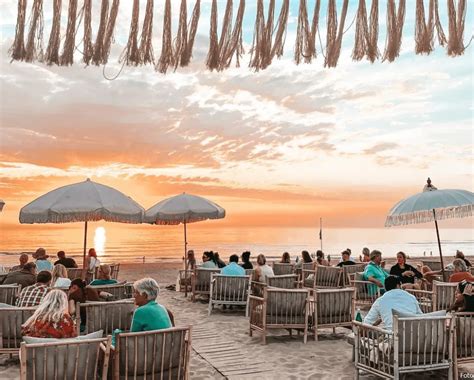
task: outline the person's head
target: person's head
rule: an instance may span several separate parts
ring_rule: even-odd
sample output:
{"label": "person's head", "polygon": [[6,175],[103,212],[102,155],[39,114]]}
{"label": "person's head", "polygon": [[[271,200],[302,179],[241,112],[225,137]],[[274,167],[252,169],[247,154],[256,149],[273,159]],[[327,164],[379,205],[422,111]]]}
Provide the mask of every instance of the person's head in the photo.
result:
{"label": "person's head", "polygon": [[456,301],[464,305],[463,311],[470,312],[474,312],[474,291],[473,284],[465,280],[461,281],[456,288]]}
{"label": "person's head", "polygon": [[304,250],[301,252],[302,258],[304,263],[308,263],[312,262],[312,259],[308,251]]}
{"label": "person's head", "polygon": [[241,256],[242,257],[242,261],[246,263],[248,263],[250,260],[251,252],[249,251],[244,251]]}
{"label": "person's head", "polygon": [[375,263],[375,264],[380,265],[380,264],[382,260],[382,254],[381,252],[377,250],[374,250],[370,252],[370,260]]}
{"label": "person's head", "polygon": [[239,258],[238,255],[234,254],[232,255],[231,255],[229,259],[229,263],[235,262],[233,263],[238,263]]}
{"label": "person's head", "polygon": [[91,257],[95,257],[96,259],[97,255],[96,250],[94,248],[90,248],[88,252],[88,255]]}
{"label": "person's head", "polygon": [[60,259],[64,259],[66,256],[65,252],[63,251],[58,251],[57,253],[57,257]]}
{"label": "person's head", "polygon": [[195,254],[193,250],[188,250],[187,252],[187,256],[188,260],[193,261],[191,260],[195,260]]}
{"label": "person's head", "polygon": [[33,255],[34,258],[38,260],[39,259],[45,259],[47,258],[46,251],[44,248],[38,248],[34,254]]}
{"label": "person's head", "polygon": [[29,262],[25,264],[23,268],[23,271],[27,271],[33,274],[36,274],[36,264],[33,262]]}
{"label": "person's head", "polygon": [[53,269],[52,274],[52,283],[54,284],[58,278],[68,278],[68,275],[67,270],[65,266],[61,264],[56,264]]}
{"label": "person's head", "polygon": [[261,266],[265,265],[266,263],[266,258],[263,254],[259,254],[257,257],[257,264]]}
{"label": "person's head", "polygon": [[456,252],[455,258],[464,259],[465,257],[463,252],[458,250]]}
{"label": "person's head", "polygon": [[464,261],[464,260],[457,258],[459,259],[455,259],[452,264],[453,264],[454,268],[454,272],[467,272],[467,267],[465,262]]}
{"label": "person's head", "polygon": [[64,315],[68,313],[68,301],[66,293],[61,290],[57,289],[53,289],[46,295],[41,303],[37,308],[33,314],[23,325],[23,327],[28,327],[34,325],[36,321],[39,321],[51,323],[56,323],[61,321]]}
{"label": "person's head", "polygon": [[384,285],[385,290],[388,291],[401,287],[401,281],[399,277],[390,275],[392,276],[388,276],[385,280]]}
{"label": "person's head", "polygon": [[219,254],[218,252],[213,252],[214,258],[216,261],[220,259]]}
{"label": "person's head", "polygon": [[135,303],[138,306],[142,306],[146,304],[151,301],[155,301],[158,296],[159,292],[159,285],[154,279],[150,278],[144,278],[134,282],[133,286]]}
{"label": "person's head", "polygon": [[405,265],[406,263],[406,254],[403,252],[401,251],[397,253],[397,263],[400,265]]}
{"label": "person's head", "polygon": [[348,254],[351,255],[351,253],[352,253],[350,248],[346,248],[346,251],[350,253]]}
{"label": "person's head", "polygon": [[108,280],[111,278],[111,269],[109,265],[105,264],[101,264],[99,267],[98,273],[98,277],[99,279]]}
{"label": "person's head", "polygon": [[320,260],[324,259],[324,254],[322,250],[318,250],[317,249],[316,254],[317,259],[321,259]]}
{"label": "person's head", "polygon": [[349,252],[346,250],[345,250],[341,252],[342,259],[345,263],[346,262],[350,260],[350,252]]}
{"label": "person's head", "polygon": [[370,252],[369,248],[365,247],[362,250],[362,254],[365,256],[369,257],[370,256]]}
{"label": "person's head", "polygon": [[40,284],[49,285],[51,281],[52,277],[51,273],[48,271],[40,271],[37,275],[36,281]]}
{"label": "person's head", "polygon": [[22,267],[24,267],[24,265],[28,262],[29,258],[27,254],[23,253],[24,254],[21,254],[19,258],[19,262]]}
{"label": "person's head", "polygon": [[212,251],[204,251],[203,254],[202,258],[203,262],[212,261],[216,260],[215,259],[214,254]]}
{"label": "person's head", "polygon": [[80,278],[75,278],[77,279],[72,280],[69,289],[69,293],[73,293],[78,290],[84,291],[84,290],[86,287],[86,282]]}
{"label": "person's head", "polygon": [[281,263],[290,263],[291,259],[290,261],[290,254],[288,252],[284,252],[282,255]]}

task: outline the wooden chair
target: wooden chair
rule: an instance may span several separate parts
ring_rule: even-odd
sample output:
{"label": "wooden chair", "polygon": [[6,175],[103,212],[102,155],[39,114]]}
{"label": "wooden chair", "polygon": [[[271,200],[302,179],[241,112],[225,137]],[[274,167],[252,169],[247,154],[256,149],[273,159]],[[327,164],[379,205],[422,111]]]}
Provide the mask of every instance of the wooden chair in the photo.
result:
{"label": "wooden chair", "polygon": [[449,283],[443,282],[433,281],[433,311],[442,310],[446,310],[454,304],[455,300],[455,294],[458,283]]}
{"label": "wooden chair", "polygon": [[336,327],[341,327],[345,326],[350,327],[355,317],[355,288],[341,288],[339,289],[315,289],[313,295],[313,299],[311,303],[311,309],[310,314],[312,318],[310,324],[313,330],[315,340],[318,340],[318,329],[325,328],[333,328],[333,333]]}
{"label": "wooden chair", "polygon": [[[111,336],[106,338],[77,340],[79,339],[61,339],[54,342],[29,344],[22,342],[20,350],[20,380],[33,380],[66,379],[70,380],[83,379],[106,379],[108,371],[111,345]],[[101,366],[100,372],[98,371]]]}
{"label": "wooden chair", "polygon": [[302,286],[308,288],[312,289],[321,288],[336,288],[340,287],[342,273],[342,268],[317,265],[315,270],[303,270],[303,281]]}
{"label": "wooden chair", "polygon": [[313,270],[313,268],[315,264],[314,262],[309,262],[311,263],[301,263],[300,265],[296,264],[295,263],[294,272],[298,277],[298,280],[301,284],[303,281],[303,271],[306,271]]}
{"label": "wooden chair", "polygon": [[[110,275],[111,279],[119,280],[118,279],[119,271],[120,267],[120,263],[111,263],[113,264],[108,264],[111,270]],[[94,278],[97,279],[99,274],[99,271],[100,267],[96,267],[94,271]]]}
{"label": "wooden chair", "polygon": [[21,285],[13,284],[9,285],[0,285],[0,303],[3,303],[11,305],[15,305],[16,300],[18,297],[20,293],[21,289]]}
{"label": "wooden chair", "polygon": [[191,269],[179,270],[179,289],[175,289],[180,292],[184,292],[186,298],[188,293],[191,293],[192,290],[191,283],[192,270]]}
{"label": "wooden chair", "polygon": [[355,297],[355,302],[356,306],[364,307],[365,306],[371,306],[376,299],[380,296],[380,289],[376,287],[377,286],[368,281],[364,280],[363,273],[354,273],[349,276],[350,280],[351,287],[355,288],[356,292]]}
{"label": "wooden chair", "polygon": [[294,272],[294,264],[286,263],[278,263],[274,262],[273,265],[273,269],[274,275],[286,275],[293,274]]}
{"label": "wooden chair", "polygon": [[355,379],[359,379],[359,370],[388,379],[398,379],[406,373],[423,372],[437,370],[448,370],[448,378],[452,380],[452,353],[453,337],[445,326],[452,320],[450,316],[427,316],[404,318],[393,315],[393,332],[384,329],[354,321],[353,325],[355,334]]}
{"label": "wooden chair", "polygon": [[256,331],[262,334],[262,343],[266,345],[266,337],[268,329],[288,329],[291,336],[291,329],[304,330],[304,344],[307,340],[309,305],[309,289],[284,289],[265,287],[263,290],[263,297],[249,296],[250,326],[250,336]]}
{"label": "wooden chair", "polygon": [[420,290],[414,289],[406,289],[406,291],[415,296],[423,313],[428,313],[433,311],[433,292],[431,291]]}
{"label": "wooden chair", "polygon": [[366,266],[367,266],[367,263],[358,263],[354,265],[348,265],[342,266],[342,274],[341,278],[340,285],[344,287],[350,286],[350,276],[351,274],[364,271]]}
{"label": "wooden chair", "polygon": [[220,273],[220,269],[216,269],[196,268],[193,273],[191,277],[192,297],[192,301],[195,302],[197,295],[204,295],[209,296],[210,292],[211,275],[214,273],[216,274]]}
{"label": "wooden chair", "polygon": [[138,378],[142,379],[146,378],[167,379],[189,379],[189,367],[191,344],[191,327],[174,328],[131,333],[120,333],[116,335],[116,341],[113,371],[113,379],[134,379]]}
{"label": "wooden chair", "polygon": [[118,301],[77,303],[76,322],[78,336],[80,333],[81,320],[81,311],[85,310],[86,321],[85,326],[85,330],[81,333],[88,334],[96,331],[103,330],[105,336],[112,334],[115,329],[120,329],[127,332],[130,329],[135,305],[133,300],[120,300]]}
{"label": "wooden chair", "polygon": [[215,304],[216,305],[245,306],[247,317],[247,306],[250,289],[250,276],[230,276],[213,273],[211,275],[210,292],[208,312],[210,316]]}
{"label": "wooden chair", "polygon": [[254,273],[254,269],[245,269],[245,273],[248,277],[249,275],[251,279]]}
{"label": "wooden chair", "polygon": [[[68,277],[71,281],[77,278],[81,278],[82,276],[82,268],[67,268],[67,271]],[[94,275],[95,274],[87,270],[85,280],[88,285],[93,279]]]}
{"label": "wooden chair", "polygon": [[298,276],[294,274],[289,274],[287,275],[276,275],[272,277],[267,277],[266,281],[267,281],[268,286],[273,287],[287,289],[294,289],[298,288]]}
{"label": "wooden chair", "polygon": [[474,312],[458,312],[453,314],[453,322],[451,325],[451,332],[453,336],[454,343],[453,344],[453,379],[459,379],[459,373],[458,364],[467,363],[474,363]]}
{"label": "wooden chair", "polygon": [[35,307],[26,307],[22,308],[16,307],[10,308],[0,309],[0,354],[8,353],[9,354],[17,354],[20,348],[20,344],[22,340],[21,329],[22,324],[24,324],[29,317],[31,317],[36,309]]}
{"label": "wooden chair", "polygon": [[113,300],[117,300],[128,299],[133,297],[133,283],[124,281],[120,283],[108,285],[92,286],[89,285],[89,287],[95,289],[101,296],[101,293],[107,293],[112,295],[111,298]]}

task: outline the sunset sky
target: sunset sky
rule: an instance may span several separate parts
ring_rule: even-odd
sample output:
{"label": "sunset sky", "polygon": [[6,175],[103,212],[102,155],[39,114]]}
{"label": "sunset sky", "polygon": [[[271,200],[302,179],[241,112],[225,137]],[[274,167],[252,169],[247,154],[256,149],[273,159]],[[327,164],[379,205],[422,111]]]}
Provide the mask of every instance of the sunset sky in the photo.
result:
{"label": "sunset sky", "polygon": [[[88,178],[117,188],[148,208],[164,198],[184,191],[211,198],[227,210],[227,218],[218,225],[313,226],[323,217],[327,226],[336,227],[382,227],[388,211],[397,201],[421,190],[429,175],[438,188],[460,188],[473,191],[473,49],[471,45],[462,57],[450,58],[436,42],[436,51],[427,57],[414,54],[415,0],[408,1],[401,56],[395,63],[352,62],[351,57],[355,25],[345,34],[339,65],[334,69],[324,69],[321,52],[312,64],[296,66],[292,60],[297,18],[298,2],[293,0],[283,59],[277,60],[266,70],[256,73],[247,68],[248,54],[241,67],[218,73],[206,71],[203,63],[208,50],[210,1],[203,1],[193,60],[189,68],[165,75],[155,72],[153,67],[125,67],[116,80],[104,79],[102,67],[84,67],[78,54],[71,68],[11,62],[7,52],[14,38],[17,0],[2,0],[0,6],[1,61],[0,198],[7,202],[1,218],[2,229],[17,228],[19,209],[48,190]],[[132,1],[122,1],[110,62],[103,72],[112,78],[120,69],[118,58],[128,37]],[[163,1],[155,1],[154,48],[157,58],[161,49]],[[255,17],[255,1],[248,1],[244,23],[245,48],[249,51]],[[467,44],[473,30],[473,4],[469,2],[465,39]],[[45,44],[49,36],[52,6],[45,0]],[[382,52],[385,40],[385,10],[381,6],[379,48]],[[446,1],[440,1],[440,16],[447,34]],[[351,1],[346,23],[347,28],[354,18],[357,1]],[[323,42],[327,2],[323,1],[321,11]],[[98,8],[94,8],[94,34],[97,29]],[[221,21],[225,3],[219,0],[219,15]],[[173,1],[173,22],[180,2]],[[462,226],[472,226],[471,218],[462,221]],[[63,1],[63,17],[67,15],[67,1]]]}

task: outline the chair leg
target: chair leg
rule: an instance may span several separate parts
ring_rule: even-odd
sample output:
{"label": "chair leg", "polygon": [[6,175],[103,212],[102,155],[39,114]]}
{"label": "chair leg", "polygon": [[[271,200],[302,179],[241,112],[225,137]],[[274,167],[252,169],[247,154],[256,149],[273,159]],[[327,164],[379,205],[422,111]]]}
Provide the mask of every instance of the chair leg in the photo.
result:
{"label": "chair leg", "polygon": [[359,380],[359,370],[356,366],[354,376],[354,380]]}
{"label": "chair leg", "polygon": [[333,334],[337,333],[335,331],[335,327],[333,327]]}
{"label": "chair leg", "polygon": [[213,308],[212,302],[210,300],[208,308],[208,316],[210,316]]}

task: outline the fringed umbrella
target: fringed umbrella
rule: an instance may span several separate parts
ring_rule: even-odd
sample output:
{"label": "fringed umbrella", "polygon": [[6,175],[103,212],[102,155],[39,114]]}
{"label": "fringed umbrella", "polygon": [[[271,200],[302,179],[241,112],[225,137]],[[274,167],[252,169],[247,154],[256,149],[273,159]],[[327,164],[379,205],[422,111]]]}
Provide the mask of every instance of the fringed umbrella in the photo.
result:
{"label": "fringed umbrella", "polygon": [[466,190],[450,189],[438,190],[432,183],[429,177],[423,191],[400,201],[391,209],[386,219],[385,227],[432,222],[434,221],[435,225],[442,269],[444,278],[444,265],[438,226],[438,220],[453,218],[461,218],[468,217],[473,215],[474,198],[474,193]]}
{"label": "fringed umbrella", "polygon": [[113,222],[142,224],[144,209],[132,199],[114,188],[97,183],[87,179],[86,181],[61,187],[51,191],[41,196],[22,208],[20,211],[19,221],[26,224],[41,223],[58,223],[81,222],[85,222],[84,237],[83,262],[85,266],[85,259],[87,243],[87,227],[89,221],[96,221],[103,220]]}

